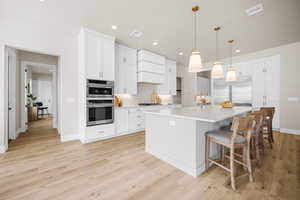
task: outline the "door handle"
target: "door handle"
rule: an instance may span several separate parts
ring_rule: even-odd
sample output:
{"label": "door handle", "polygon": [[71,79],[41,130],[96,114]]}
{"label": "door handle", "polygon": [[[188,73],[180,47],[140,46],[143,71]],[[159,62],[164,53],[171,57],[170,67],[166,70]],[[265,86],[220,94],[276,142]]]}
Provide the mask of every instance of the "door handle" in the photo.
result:
{"label": "door handle", "polygon": [[8,107],[9,112],[11,110],[13,109],[10,107]]}

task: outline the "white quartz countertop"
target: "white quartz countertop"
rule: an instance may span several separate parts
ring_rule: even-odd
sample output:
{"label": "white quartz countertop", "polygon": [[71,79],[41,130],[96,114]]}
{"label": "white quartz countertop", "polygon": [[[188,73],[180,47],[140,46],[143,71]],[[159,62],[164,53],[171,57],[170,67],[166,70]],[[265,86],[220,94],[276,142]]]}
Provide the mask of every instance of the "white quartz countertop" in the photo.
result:
{"label": "white quartz countertop", "polygon": [[243,114],[252,110],[252,108],[250,107],[241,107],[227,108],[223,108],[220,106],[207,106],[203,108],[199,107],[194,107],[172,108],[167,108],[159,109],[144,111],[144,113],[156,114],[158,115],[171,116],[180,118],[196,120],[208,122],[213,122],[211,123],[222,121],[233,117],[239,115]]}

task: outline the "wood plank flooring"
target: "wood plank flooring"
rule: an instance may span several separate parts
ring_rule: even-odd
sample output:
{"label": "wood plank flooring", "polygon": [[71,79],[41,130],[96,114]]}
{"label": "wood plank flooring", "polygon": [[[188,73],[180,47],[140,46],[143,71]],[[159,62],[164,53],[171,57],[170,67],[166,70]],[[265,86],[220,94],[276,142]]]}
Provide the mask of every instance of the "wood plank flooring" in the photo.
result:
{"label": "wood plank flooring", "polygon": [[274,150],[267,149],[262,168],[255,168],[254,174],[255,182],[250,184],[246,176],[237,179],[237,191],[233,191],[227,183],[229,174],[217,167],[213,167],[198,178],[194,178],[148,154],[144,150],[144,132],[124,136],[84,145],[77,141],[61,143],[55,129],[50,129],[50,120],[44,120],[32,125],[29,131],[23,134],[15,141],[10,144],[9,152],[0,155],[0,200],[7,200],[45,200],[75,200],[79,199],[90,200],[98,199],[117,200],[129,199],[136,200],[146,200],[150,199],[161,200],[198,200],[202,199],[209,200],[220,199],[224,200],[247,199],[275,199],[300,200],[300,136],[276,133]]}

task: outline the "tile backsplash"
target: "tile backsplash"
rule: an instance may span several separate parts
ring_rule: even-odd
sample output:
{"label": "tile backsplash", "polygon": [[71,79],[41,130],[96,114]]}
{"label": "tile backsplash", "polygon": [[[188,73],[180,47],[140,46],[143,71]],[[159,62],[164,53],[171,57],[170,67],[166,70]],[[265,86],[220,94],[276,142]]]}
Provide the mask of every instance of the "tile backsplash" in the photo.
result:
{"label": "tile backsplash", "polygon": [[[128,94],[123,95],[119,95],[121,98],[123,102],[123,106],[127,106],[136,105],[140,103],[151,103],[151,95],[153,91],[153,90],[157,91],[157,87],[156,85],[146,84],[138,84],[138,94],[136,95],[126,95]],[[162,101],[162,104],[172,104],[173,102],[173,97],[170,95],[159,95]]]}

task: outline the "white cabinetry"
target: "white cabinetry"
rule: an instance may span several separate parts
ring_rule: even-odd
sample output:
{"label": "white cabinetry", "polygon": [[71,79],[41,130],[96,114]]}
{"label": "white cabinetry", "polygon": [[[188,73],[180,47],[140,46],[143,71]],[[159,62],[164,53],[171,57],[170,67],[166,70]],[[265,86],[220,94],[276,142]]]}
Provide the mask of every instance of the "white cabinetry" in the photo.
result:
{"label": "white cabinetry", "polygon": [[162,84],[157,87],[158,91],[157,91],[159,95],[176,95],[176,86],[177,82],[176,81],[177,71],[176,62],[171,60],[166,60],[165,69],[164,80]]}
{"label": "white cabinetry", "polygon": [[116,77],[115,88],[116,94],[130,94],[134,95],[137,94],[137,50],[121,45],[116,45]]}
{"label": "white cabinetry", "polygon": [[81,50],[82,56],[82,61],[85,68],[85,74],[86,78],[91,79],[114,80],[115,50],[115,38],[110,36],[105,35],[94,31],[83,28],[80,34],[82,35],[80,38],[82,45],[83,50]]}
{"label": "white cabinetry", "polygon": [[164,82],[165,64],[165,57],[161,56],[145,50],[141,50],[139,51],[138,52],[138,82],[145,83],[157,84],[161,84]]}
{"label": "white cabinetry", "polygon": [[124,108],[116,108],[115,111],[115,117],[116,129],[117,135],[121,135],[127,133],[129,129],[128,126],[128,109]]}
{"label": "white cabinetry", "polygon": [[274,56],[263,59],[254,61],[252,64],[253,72],[252,88],[253,104],[254,109],[258,109],[261,107],[275,107],[275,115],[273,121],[273,127],[276,129],[280,128],[279,114],[280,112],[280,56]]}
{"label": "white cabinetry", "polygon": [[145,129],[145,122],[144,115],[140,108],[132,108],[130,109],[129,110],[129,130],[132,131],[139,131]]}
{"label": "white cabinetry", "polygon": [[78,128],[81,142],[86,143],[113,137],[115,136],[115,124],[111,124],[92,126],[86,127],[87,122],[86,91],[86,79],[109,80],[114,81],[115,77],[115,38],[110,36],[105,35],[85,28],[82,28],[79,35],[79,63],[78,76],[79,80],[78,89],[78,112],[79,110]]}

